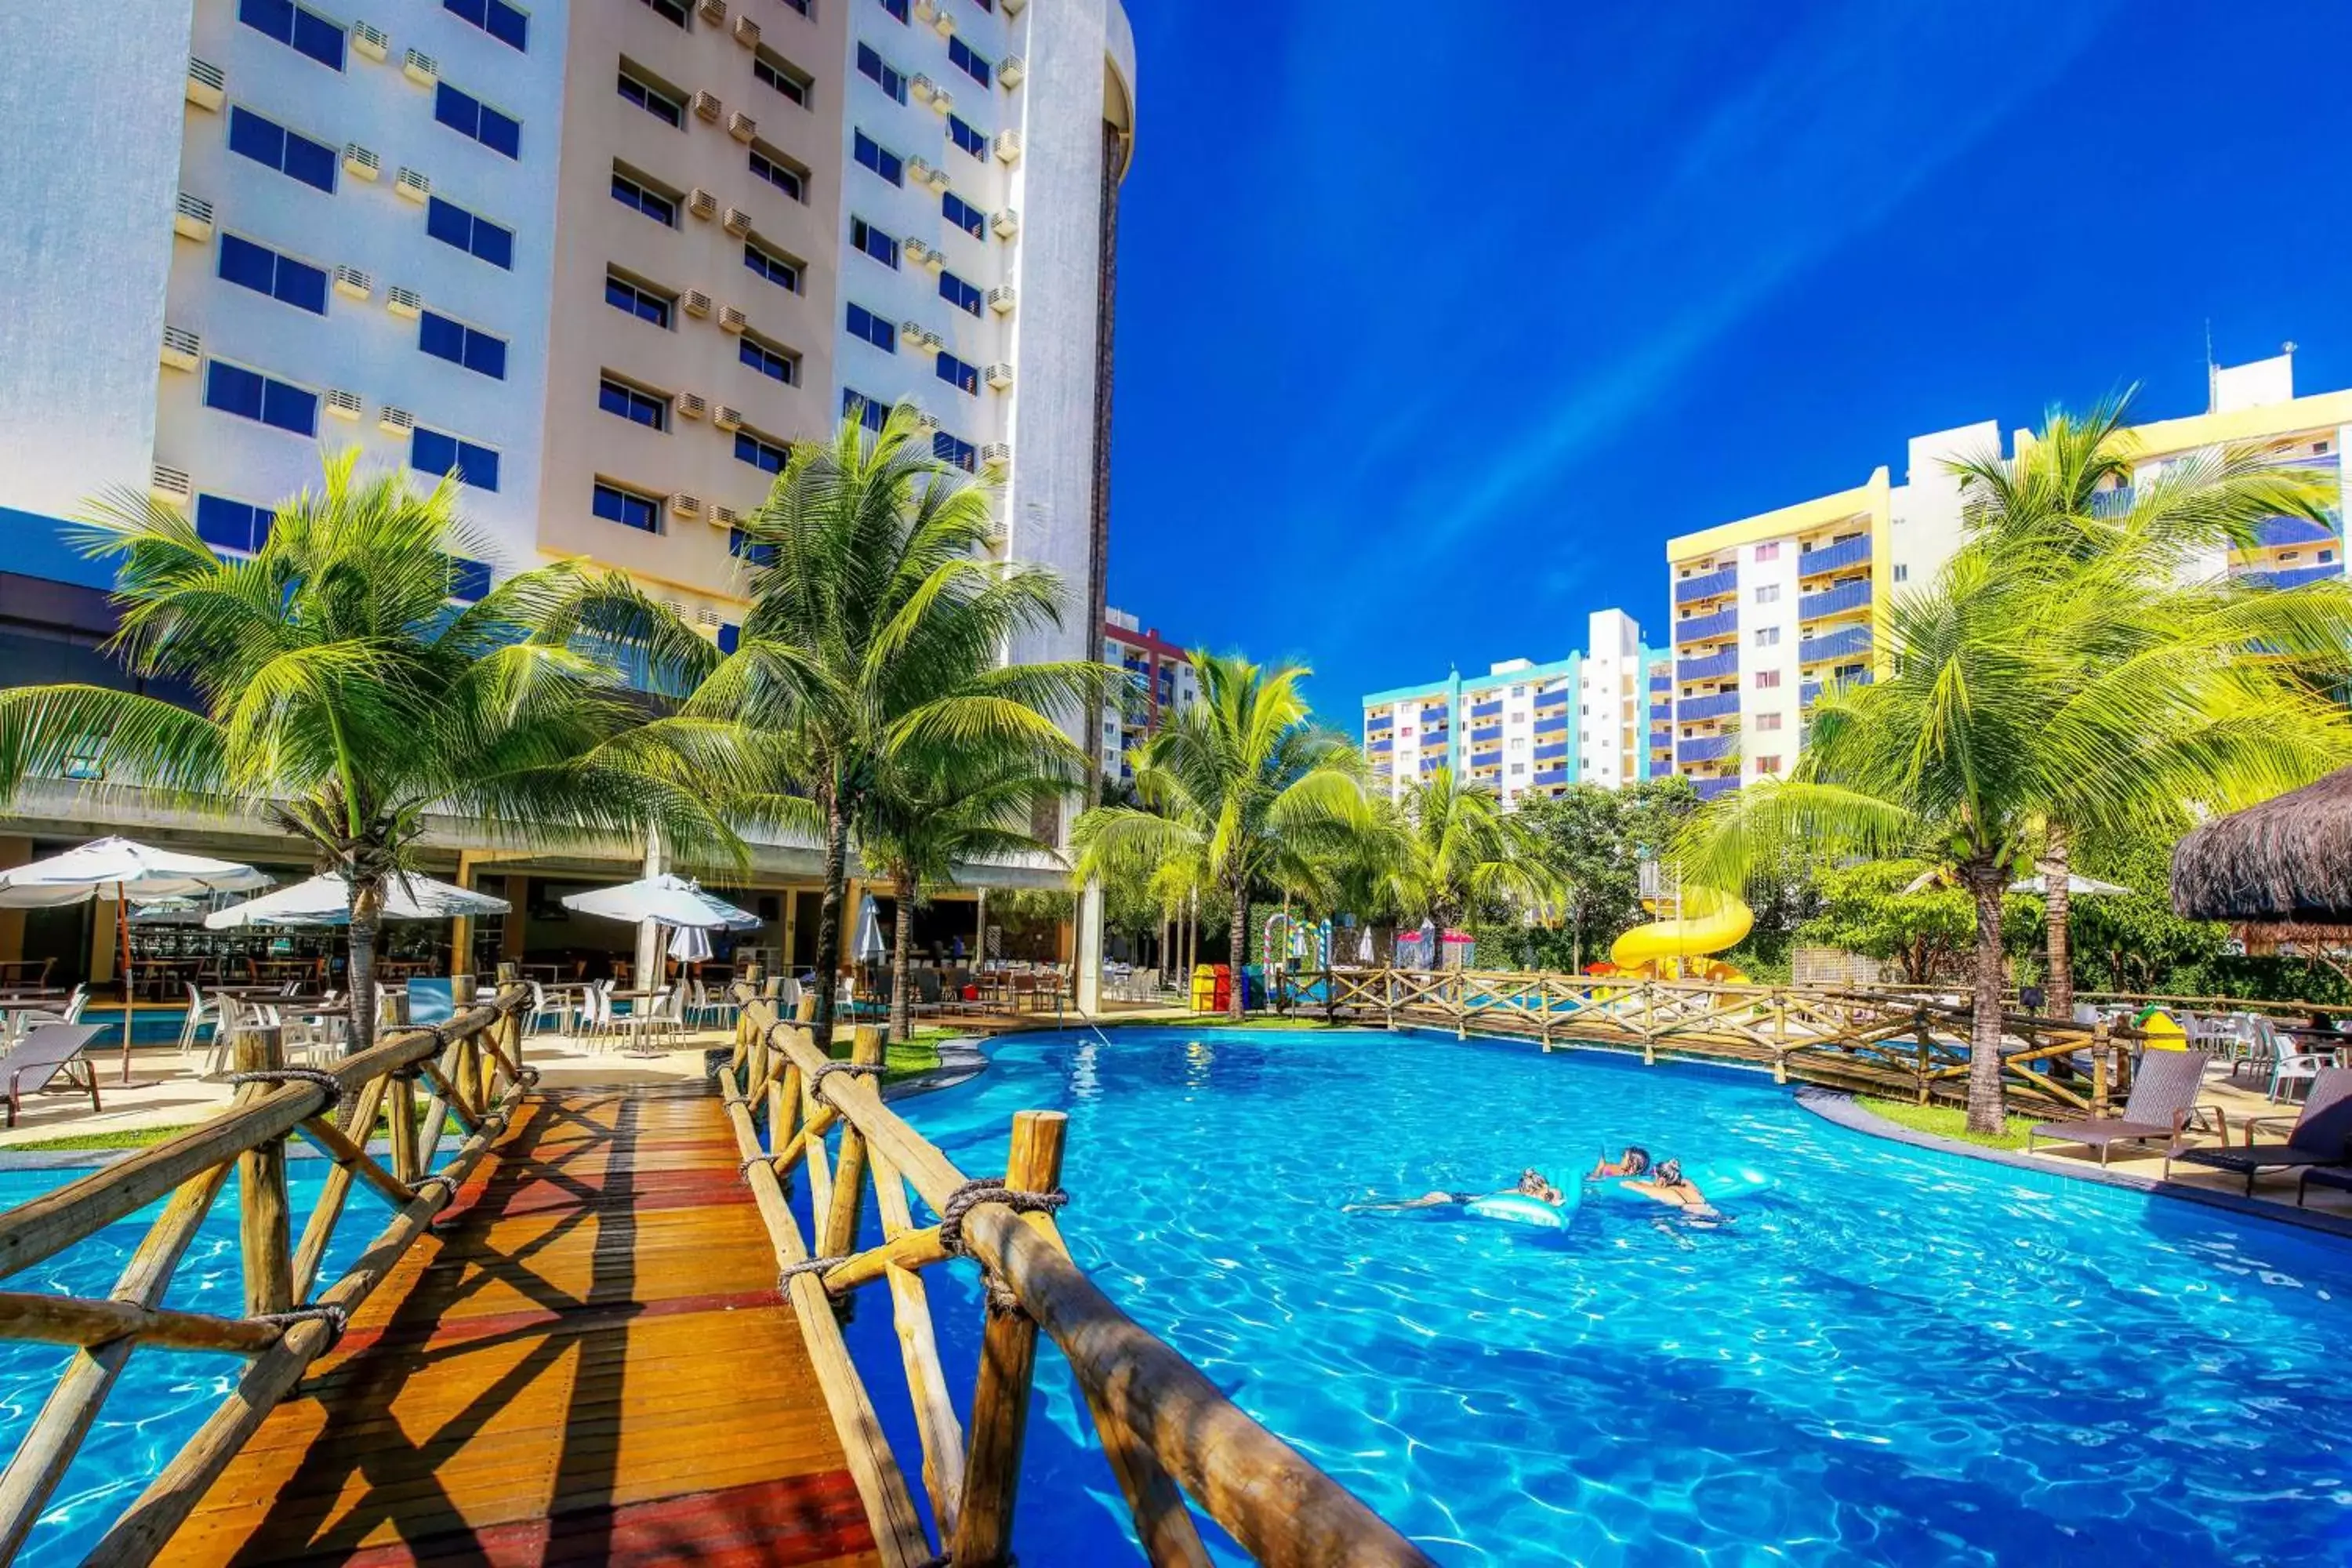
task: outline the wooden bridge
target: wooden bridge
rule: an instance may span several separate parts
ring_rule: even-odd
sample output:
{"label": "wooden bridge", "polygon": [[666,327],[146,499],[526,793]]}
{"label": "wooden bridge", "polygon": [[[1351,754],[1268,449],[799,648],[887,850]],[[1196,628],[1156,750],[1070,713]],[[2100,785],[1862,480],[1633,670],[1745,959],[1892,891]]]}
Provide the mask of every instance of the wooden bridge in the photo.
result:
{"label": "wooden bridge", "polygon": [[[1033,1372],[1042,1336],[1067,1357],[1150,1562],[1206,1565],[1195,1509],[1269,1564],[1424,1564],[1428,1560],[1349,1493],[1230,1403],[1194,1366],[1119,1311],[1071,1260],[1055,1225],[1065,1122],[1054,1112],[1016,1117],[1008,1171],[975,1182],[881,1103],[879,1032],[858,1030],[852,1061],[834,1061],[747,989],[735,1053],[713,1093],[699,1087],[540,1092],[521,1063],[520,986],[436,1029],[402,1029],[330,1069],[285,1067],[267,1033],[238,1039],[239,1099],[216,1119],[0,1215],[0,1283],[164,1199],[113,1291],[100,1299],[0,1289],[0,1336],[74,1347],[52,1392],[0,1479],[0,1561],[22,1547],[136,1349],[151,1345],[244,1358],[244,1373],[200,1429],[107,1530],[88,1563],[394,1563],[985,1565],[1007,1563]],[[836,1309],[866,1284],[885,1287],[922,1449],[919,1506],[844,1342]],[[237,1173],[242,1315],[164,1309],[164,1293],[233,1169]],[[940,1366],[923,1270],[950,1262],[982,1271],[988,1303],[978,1381],[960,1411]],[[355,1181],[390,1201],[392,1219],[341,1278],[317,1287],[327,1247]],[[311,1141],[335,1162],[318,1206],[294,1237],[284,1164],[290,1135]],[[804,1235],[786,1196],[790,1181],[804,1182],[815,1234]],[[454,1121],[462,1141],[436,1173],[443,1130]],[[884,1234],[860,1241],[868,1191]],[[368,1147],[380,1125],[390,1142],[383,1163]]]}

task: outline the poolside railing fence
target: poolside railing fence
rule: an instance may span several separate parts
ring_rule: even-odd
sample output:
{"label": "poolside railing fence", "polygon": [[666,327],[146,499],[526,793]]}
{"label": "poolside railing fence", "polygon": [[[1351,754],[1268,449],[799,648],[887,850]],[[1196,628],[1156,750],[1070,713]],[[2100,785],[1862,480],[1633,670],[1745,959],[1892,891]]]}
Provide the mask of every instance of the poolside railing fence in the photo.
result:
{"label": "poolside railing fence", "polygon": [[[0,1278],[22,1274],[161,1198],[167,1199],[106,1298],[0,1290],[0,1338],[74,1346],[74,1352],[0,1479],[0,1563],[16,1555],[56,1491],[135,1350],[142,1346],[245,1355],[247,1369],[192,1437],[110,1525],[85,1561],[113,1565],[152,1563],[231,1459],[445,1207],[514,1114],[533,1075],[521,1068],[521,1018],[530,991],[511,984],[477,1005],[470,979],[460,977],[457,1016],[434,1028],[394,1028],[370,1047],[327,1067],[289,1067],[278,1029],[240,1032],[234,1043],[236,1100],[215,1118],[0,1215]],[[161,1304],[233,1169],[236,1174],[244,1314],[184,1310]],[[323,1289],[312,1289],[354,1181],[362,1182],[391,1203],[393,1216],[352,1265]],[[299,1134],[334,1163],[299,1239],[293,1236],[287,1175],[287,1140]],[[464,1134],[446,1166],[431,1171],[451,1121]],[[379,1121],[387,1121],[387,1164],[368,1149]]]}
{"label": "poolside railing fence", "polygon": [[[1067,1122],[1062,1112],[1025,1111],[1013,1116],[1005,1173],[976,1182],[885,1104],[877,1088],[885,1045],[880,1028],[858,1026],[848,1060],[834,1060],[749,977],[733,991],[740,1006],[736,1048],[718,1079],[752,1192],[885,1565],[909,1568],[942,1562],[977,1568],[1011,1562],[1013,1507],[1041,1331],[1067,1359],[1150,1563],[1206,1566],[1210,1560],[1192,1510],[1195,1505],[1261,1563],[1294,1568],[1315,1564],[1425,1565],[1429,1560],[1353,1494],[1232,1403],[1194,1364],[1120,1310],[1070,1257],[1055,1222]],[[860,1285],[886,1283],[939,1543],[932,1545],[836,1317]],[[945,1382],[924,1271],[956,1258],[978,1268],[987,1287],[982,1352],[965,1427]],[[804,1236],[786,1195],[794,1176],[806,1183],[814,1237]],[[881,1224],[879,1240],[860,1240],[862,1197],[869,1184]],[[916,1224],[909,1191],[939,1218]]]}
{"label": "poolside railing fence", "polygon": [[[1276,977],[1271,999],[1277,1010],[1340,1020],[1533,1037],[1546,1051],[1587,1047],[1639,1051],[1647,1063],[1664,1054],[1766,1067],[1779,1082],[1797,1080],[1928,1102],[1966,1100],[1973,1011],[1965,994],[1856,989],[1538,973],[1369,968],[1285,973]],[[2130,1026],[2003,1013],[2003,1084],[2013,1101],[2028,1109],[2104,1115],[2128,1086],[2132,1045],[2144,1036]]]}

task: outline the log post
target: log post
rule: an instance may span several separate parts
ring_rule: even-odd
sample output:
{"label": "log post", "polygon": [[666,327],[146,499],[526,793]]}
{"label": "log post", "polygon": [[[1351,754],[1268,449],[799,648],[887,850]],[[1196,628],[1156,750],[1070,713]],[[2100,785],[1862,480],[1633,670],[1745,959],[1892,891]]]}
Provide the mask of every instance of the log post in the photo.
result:
{"label": "log post", "polygon": [[803,1025],[811,1025],[814,1023],[817,1002],[815,994],[805,987],[794,1006],[794,1021]]}
{"label": "log post", "polygon": [[[248,1316],[288,1311],[293,1305],[289,1213],[284,1135],[268,1138],[239,1156],[239,1224],[246,1311]],[[240,1072],[270,1071],[285,1066],[282,1033],[276,1029],[244,1031],[233,1044],[234,1068]]]}
{"label": "log post", "polygon": [[406,1075],[406,1069],[396,1069],[391,1073],[387,1094],[390,1151],[393,1173],[401,1182],[413,1185],[423,1173],[418,1167],[418,1119],[414,1079]]}
{"label": "log post", "polygon": [[[865,1137],[846,1117],[835,1171],[830,1207],[824,1218],[816,1255],[823,1257],[845,1256],[856,1251],[866,1159]],[[855,1028],[851,1061],[863,1066],[880,1066],[884,1060],[885,1032],[877,1026],[861,1025]]]}
{"label": "log post", "polygon": [[2102,1016],[2095,1018],[2092,1026],[2093,1088],[2092,1101],[2093,1119],[2105,1119],[2110,1115],[2110,1078],[2112,1044],[2107,1020]]}
{"label": "log post", "polygon": [[[461,1107],[461,1113],[470,1115],[473,1108],[488,1106],[488,1098],[479,1092],[476,1063],[480,1053],[478,1037],[470,1035],[453,1042],[439,1066],[449,1089],[454,1089],[453,1101]],[[452,977],[453,1011],[461,1016],[479,1003],[481,989],[478,975],[461,974]],[[499,967],[502,971],[509,966],[502,962]]]}
{"label": "log post", "polygon": [[1925,1009],[1915,1009],[1915,1033],[1916,1072],[1916,1104],[1924,1106],[1929,1103],[1930,1051],[1927,1016]]}
{"label": "log post", "polygon": [[[972,1403],[964,1487],[950,1556],[957,1568],[998,1568],[1008,1561],[1012,1523],[1036,1353],[1037,1324],[1024,1312],[990,1310]],[[1059,1185],[1067,1123],[1063,1112],[1027,1110],[1015,1115],[1005,1183],[1013,1190],[1047,1191]]]}

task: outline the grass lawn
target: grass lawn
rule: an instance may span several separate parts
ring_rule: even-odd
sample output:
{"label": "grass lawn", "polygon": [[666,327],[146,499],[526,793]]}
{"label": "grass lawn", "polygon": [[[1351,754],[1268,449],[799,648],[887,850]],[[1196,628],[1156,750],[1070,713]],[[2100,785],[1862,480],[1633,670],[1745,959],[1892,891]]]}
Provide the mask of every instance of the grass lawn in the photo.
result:
{"label": "grass lawn", "polygon": [[[941,1063],[938,1044],[950,1039],[967,1037],[962,1032],[947,1028],[929,1027],[917,1029],[909,1041],[887,1045],[884,1061],[886,1084],[937,1068]],[[847,1029],[841,1029],[835,1037],[829,1055],[837,1059],[847,1059],[852,1052],[852,1035]]]}
{"label": "grass lawn", "polygon": [[[203,1123],[193,1123],[113,1130],[68,1135],[10,1145],[4,1152],[78,1152],[131,1150],[147,1147],[194,1129]],[[464,1131],[453,1115],[445,1121],[445,1136],[463,1138]],[[421,1108],[417,1118],[421,1124],[424,1113]]]}
{"label": "grass lawn", "polygon": [[1965,1109],[1942,1105],[1921,1106],[1906,1101],[1860,1097],[1857,1102],[1869,1110],[1903,1127],[1985,1147],[2022,1151],[2026,1145],[2028,1130],[2035,1119],[2012,1114],[2008,1117],[2006,1131],[1995,1136],[1969,1131]]}

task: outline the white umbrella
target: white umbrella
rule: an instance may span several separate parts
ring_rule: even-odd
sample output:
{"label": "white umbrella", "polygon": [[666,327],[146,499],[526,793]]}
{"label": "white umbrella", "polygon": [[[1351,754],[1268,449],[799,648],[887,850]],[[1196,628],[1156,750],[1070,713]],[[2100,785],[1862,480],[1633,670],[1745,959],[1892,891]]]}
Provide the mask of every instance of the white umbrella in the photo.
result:
{"label": "white umbrella", "polygon": [[[154,848],[118,837],[109,837],[41,861],[0,872],[0,907],[26,908],[59,907],[95,899],[119,902],[190,896],[215,889],[236,890],[268,885],[270,878],[249,865]],[[129,920],[117,921],[121,940],[121,962],[123,989],[122,1082],[129,1083],[132,1022]]]}
{"label": "white umbrella", "polygon": [[1361,928],[1361,934],[1358,955],[1358,963],[1367,967],[1372,966],[1376,962],[1375,943],[1371,928],[1368,924]]}
{"label": "white umbrella", "polygon": [[[349,925],[350,886],[341,874],[331,872],[209,914],[203,922],[211,930],[226,930],[254,926],[332,927]],[[417,875],[395,873],[385,883],[383,919],[393,921],[433,921],[509,912],[508,900]]]}
{"label": "white umbrella", "polygon": [[861,900],[854,949],[856,961],[866,963],[881,963],[887,956],[887,948],[880,931],[877,910],[874,898],[869,894],[864,896]]}
{"label": "white umbrella", "polygon": [[206,911],[206,905],[190,898],[176,896],[169,898],[137,903],[130,918],[135,925],[200,925]]}
{"label": "white umbrella", "polygon": [[677,928],[667,949],[668,956],[686,963],[696,963],[709,960],[712,952],[708,929],[695,926],[681,926]]}
{"label": "white umbrella", "polygon": [[560,901],[572,910],[638,924],[650,921],[672,927],[705,930],[756,928],[762,923],[759,916],[721,900],[691,880],[663,873],[634,882],[563,897]]}
{"label": "white umbrella", "polygon": [[[2070,896],[2116,896],[2129,894],[2133,890],[2126,887],[2070,872],[2066,880]],[[2012,892],[2039,894],[2047,892],[2047,880],[2044,875],[2039,874],[2010,883],[2008,890]]]}

